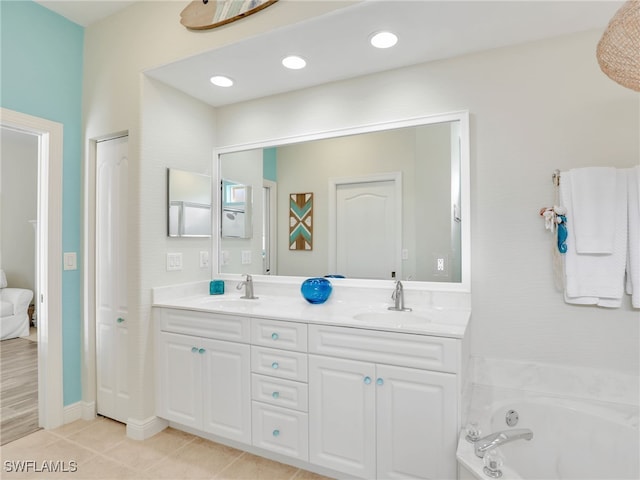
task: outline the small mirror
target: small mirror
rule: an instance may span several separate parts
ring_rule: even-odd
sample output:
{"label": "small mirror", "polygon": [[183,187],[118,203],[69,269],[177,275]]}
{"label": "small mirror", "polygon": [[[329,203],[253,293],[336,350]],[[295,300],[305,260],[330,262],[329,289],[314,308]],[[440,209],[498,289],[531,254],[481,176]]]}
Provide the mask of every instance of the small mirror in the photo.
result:
{"label": "small mirror", "polygon": [[173,237],[211,237],[211,176],[175,169],[168,169],[168,236]]}
{"label": "small mirror", "polygon": [[222,238],[239,238],[248,239],[252,238],[252,189],[250,185],[246,185],[226,179],[222,179],[222,210],[221,233]]}

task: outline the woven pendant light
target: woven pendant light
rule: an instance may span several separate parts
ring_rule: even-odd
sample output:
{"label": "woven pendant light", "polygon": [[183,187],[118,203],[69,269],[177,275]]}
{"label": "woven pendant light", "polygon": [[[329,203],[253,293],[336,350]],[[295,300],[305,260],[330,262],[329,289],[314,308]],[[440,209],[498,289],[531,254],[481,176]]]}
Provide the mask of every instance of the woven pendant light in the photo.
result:
{"label": "woven pendant light", "polygon": [[597,59],[602,71],[614,81],[632,90],[640,92],[640,0],[628,0],[614,15],[597,46]]}

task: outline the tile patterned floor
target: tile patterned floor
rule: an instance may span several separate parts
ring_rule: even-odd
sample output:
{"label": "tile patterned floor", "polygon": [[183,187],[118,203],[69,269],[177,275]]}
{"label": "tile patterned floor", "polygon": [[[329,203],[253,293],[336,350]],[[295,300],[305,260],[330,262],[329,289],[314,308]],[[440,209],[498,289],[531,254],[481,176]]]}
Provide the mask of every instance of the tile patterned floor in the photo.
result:
{"label": "tile patterned floor", "polygon": [[76,480],[93,479],[190,479],[303,480],[329,480],[322,476],[260,457],[170,428],[145,441],[137,441],[127,438],[124,425],[108,419],[100,418],[92,421],[79,420],[51,431],[41,430],[3,446],[0,452],[2,464],[0,475],[1,479],[52,479],[63,478]]}

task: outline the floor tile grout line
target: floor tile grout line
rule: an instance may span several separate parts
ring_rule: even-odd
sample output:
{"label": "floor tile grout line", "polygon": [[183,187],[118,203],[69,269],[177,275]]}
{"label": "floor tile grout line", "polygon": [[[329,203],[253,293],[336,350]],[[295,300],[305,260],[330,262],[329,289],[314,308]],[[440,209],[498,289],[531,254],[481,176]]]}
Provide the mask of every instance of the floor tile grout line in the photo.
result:
{"label": "floor tile grout line", "polygon": [[228,464],[212,477],[214,479],[223,478],[225,477],[220,477],[224,472],[234,464],[238,462],[242,457],[247,456],[247,452],[239,450],[241,453]]}

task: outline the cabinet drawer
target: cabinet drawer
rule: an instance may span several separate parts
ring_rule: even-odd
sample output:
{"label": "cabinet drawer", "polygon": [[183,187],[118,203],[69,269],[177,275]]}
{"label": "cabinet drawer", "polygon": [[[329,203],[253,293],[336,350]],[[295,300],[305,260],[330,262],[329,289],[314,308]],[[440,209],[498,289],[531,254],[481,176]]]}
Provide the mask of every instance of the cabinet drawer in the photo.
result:
{"label": "cabinet drawer", "polygon": [[308,410],[308,385],[304,383],[256,374],[252,374],[252,399],[281,407],[290,408],[305,412]]}
{"label": "cabinet drawer", "polygon": [[351,328],[319,325],[309,325],[309,353],[374,362],[384,364],[396,365],[454,373],[458,372],[458,353],[459,345],[458,340],[448,338]]}
{"label": "cabinet drawer", "polygon": [[160,321],[160,330],[170,332],[197,336],[202,337],[246,343],[250,343],[250,327],[249,318],[245,318],[231,315],[225,315],[194,311],[175,309],[168,309],[162,308],[156,310],[157,315],[156,319]]}
{"label": "cabinet drawer", "polygon": [[308,417],[306,413],[276,407],[253,401],[252,410],[252,429],[253,445],[265,449],[303,460],[308,460]]}
{"label": "cabinet drawer", "polygon": [[307,354],[268,348],[252,346],[251,353],[251,359],[252,371],[256,373],[305,382],[307,381]]}
{"label": "cabinet drawer", "polygon": [[307,325],[299,323],[262,319],[253,319],[251,327],[251,344],[302,352],[307,352]]}

